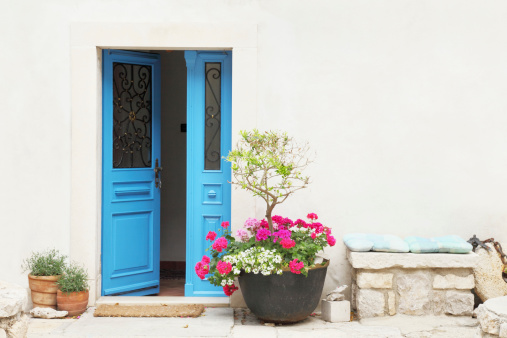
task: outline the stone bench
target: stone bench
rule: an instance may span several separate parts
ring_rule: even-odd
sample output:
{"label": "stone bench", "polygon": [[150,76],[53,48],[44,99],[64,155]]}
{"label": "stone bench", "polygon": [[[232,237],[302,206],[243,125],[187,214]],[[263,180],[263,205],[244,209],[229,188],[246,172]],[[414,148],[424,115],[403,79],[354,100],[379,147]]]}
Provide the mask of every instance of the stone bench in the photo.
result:
{"label": "stone bench", "polygon": [[352,288],[351,307],[356,310],[359,318],[364,318],[400,314],[419,316],[424,315],[442,315],[447,314],[459,316],[463,315],[472,316],[474,304],[474,297],[471,291],[474,287],[473,269],[478,260],[478,255],[472,252],[467,254],[430,253],[426,254],[370,252],[352,252],[347,249],[347,257],[352,267]]}
{"label": "stone bench", "polygon": [[26,306],[28,299],[28,295],[26,289],[16,285],[0,281],[0,338],[12,338],[25,337],[27,332],[28,324],[28,317],[23,312]]}

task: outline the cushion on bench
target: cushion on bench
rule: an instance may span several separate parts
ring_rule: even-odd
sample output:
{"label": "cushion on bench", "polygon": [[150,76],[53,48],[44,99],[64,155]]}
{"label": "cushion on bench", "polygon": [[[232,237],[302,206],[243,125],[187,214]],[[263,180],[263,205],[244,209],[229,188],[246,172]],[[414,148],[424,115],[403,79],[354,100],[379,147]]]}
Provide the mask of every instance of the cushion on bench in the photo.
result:
{"label": "cushion on bench", "polygon": [[409,252],[409,245],[398,236],[390,235],[367,234],[359,233],[354,233],[352,234],[348,234],[343,237],[344,244],[352,251],[361,252],[369,251],[386,252]]}

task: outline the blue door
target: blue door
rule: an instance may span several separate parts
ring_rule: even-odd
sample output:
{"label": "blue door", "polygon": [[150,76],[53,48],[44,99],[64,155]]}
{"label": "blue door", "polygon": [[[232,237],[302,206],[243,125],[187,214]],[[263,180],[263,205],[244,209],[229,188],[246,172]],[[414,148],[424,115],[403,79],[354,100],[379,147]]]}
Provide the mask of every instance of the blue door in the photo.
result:
{"label": "blue door", "polygon": [[216,287],[198,278],[194,271],[195,262],[200,261],[210,243],[205,241],[205,237],[209,230],[217,231],[222,221],[230,221],[231,211],[231,188],[229,182],[231,178],[230,164],[223,159],[228,153],[231,148],[231,97],[232,59],[231,52],[186,51],[185,56],[187,67],[187,236],[187,254],[185,296],[225,296],[221,287]]}
{"label": "blue door", "polygon": [[160,237],[160,196],[159,181],[160,169],[160,55],[112,50],[103,50],[103,150],[102,215],[102,295],[143,295],[159,293]]}

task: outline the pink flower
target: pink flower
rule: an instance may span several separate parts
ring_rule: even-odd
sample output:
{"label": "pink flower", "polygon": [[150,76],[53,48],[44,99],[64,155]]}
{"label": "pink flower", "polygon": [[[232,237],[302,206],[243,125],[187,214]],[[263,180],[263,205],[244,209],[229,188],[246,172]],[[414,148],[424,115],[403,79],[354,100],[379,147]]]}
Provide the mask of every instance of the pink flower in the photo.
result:
{"label": "pink flower", "polygon": [[298,219],[294,222],[294,225],[297,225],[301,227],[307,228],[309,226],[304,220]]}
{"label": "pink flower", "polygon": [[314,220],[318,219],[318,218],[317,214],[313,213],[309,213],[307,216],[308,219]]}
{"label": "pink flower", "polygon": [[291,270],[291,272],[297,274],[301,274],[301,271],[304,267],[304,263],[302,262],[296,262],[299,260],[295,259],[293,261],[289,262],[289,266]]}
{"label": "pink flower", "polygon": [[236,238],[243,242],[244,242],[248,241],[250,237],[248,233],[244,229],[240,229],[236,231]]}
{"label": "pink flower", "polygon": [[201,258],[203,259],[200,261],[204,264],[209,264],[210,262],[210,258],[205,255]]}
{"label": "pink flower", "polygon": [[284,229],[282,229],[272,234],[276,237],[281,239],[286,238],[290,238],[291,236],[291,231]]}
{"label": "pink flower", "polygon": [[330,246],[334,246],[336,244],[336,240],[332,235],[328,235],[327,237],[327,241]]}
{"label": "pink flower", "polygon": [[316,232],[312,232],[311,237],[313,239],[315,239],[317,235]]}
{"label": "pink flower", "polygon": [[270,235],[271,237],[271,233],[268,229],[262,228],[260,229],[259,229],[256,235],[256,240],[259,241],[266,240]]}
{"label": "pink flower", "polygon": [[224,229],[229,227],[230,223],[229,225],[229,221],[225,221],[221,223],[221,225]]}
{"label": "pink flower", "polygon": [[226,296],[231,296],[238,288],[236,286],[232,285],[233,286],[227,285],[223,287],[223,290]]}
{"label": "pink flower", "polygon": [[264,218],[262,221],[261,219],[260,226],[260,227],[265,228],[267,228],[265,229],[269,228],[269,224]]}
{"label": "pink flower", "polygon": [[217,251],[218,252],[222,252],[223,249],[227,248],[228,242],[224,237],[219,237],[212,245],[212,249]]}
{"label": "pink flower", "polygon": [[213,231],[209,231],[206,237],[206,241],[207,240],[213,241],[216,237],[217,236],[216,232]]}
{"label": "pink flower", "polygon": [[195,271],[197,275],[198,275],[200,279],[204,279],[206,274],[209,272],[209,266],[204,264],[203,264],[202,260],[201,262],[197,262],[195,266]]}
{"label": "pink flower", "polygon": [[220,274],[225,275],[229,273],[232,269],[232,267],[231,263],[227,262],[219,261],[216,267]]}
{"label": "pink flower", "polygon": [[288,249],[294,247],[296,244],[297,243],[293,240],[289,238],[285,238],[281,240],[280,243],[281,244],[283,248]]}
{"label": "pink flower", "polygon": [[272,215],[272,221],[275,223],[279,224],[283,224],[283,217],[278,215],[274,215],[273,217]]}

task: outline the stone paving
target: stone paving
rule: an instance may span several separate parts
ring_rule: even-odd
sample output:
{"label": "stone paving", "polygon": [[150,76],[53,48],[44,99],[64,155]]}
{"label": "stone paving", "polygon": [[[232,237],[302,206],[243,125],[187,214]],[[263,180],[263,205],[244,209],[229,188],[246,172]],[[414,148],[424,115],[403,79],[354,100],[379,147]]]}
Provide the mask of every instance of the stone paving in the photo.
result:
{"label": "stone paving", "polygon": [[344,323],[329,323],[322,320],[318,314],[299,323],[290,325],[276,325],[262,323],[246,309],[218,308],[207,308],[202,317],[194,318],[99,318],[93,317],[94,308],[90,308],[80,319],[41,319],[31,318],[27,336],[31,338],[40,337],[56,338],[71,337],[77,338],[84,337],[239,337],[269,338],[274,337],[309,337],[316,336],[320,338],[331,337],[387,337],[406,337],[410,338],[443,337],[481,337],[477,320],[469,317],[431,316],[416,317],[399,315],[390,317],[379,317]]}

